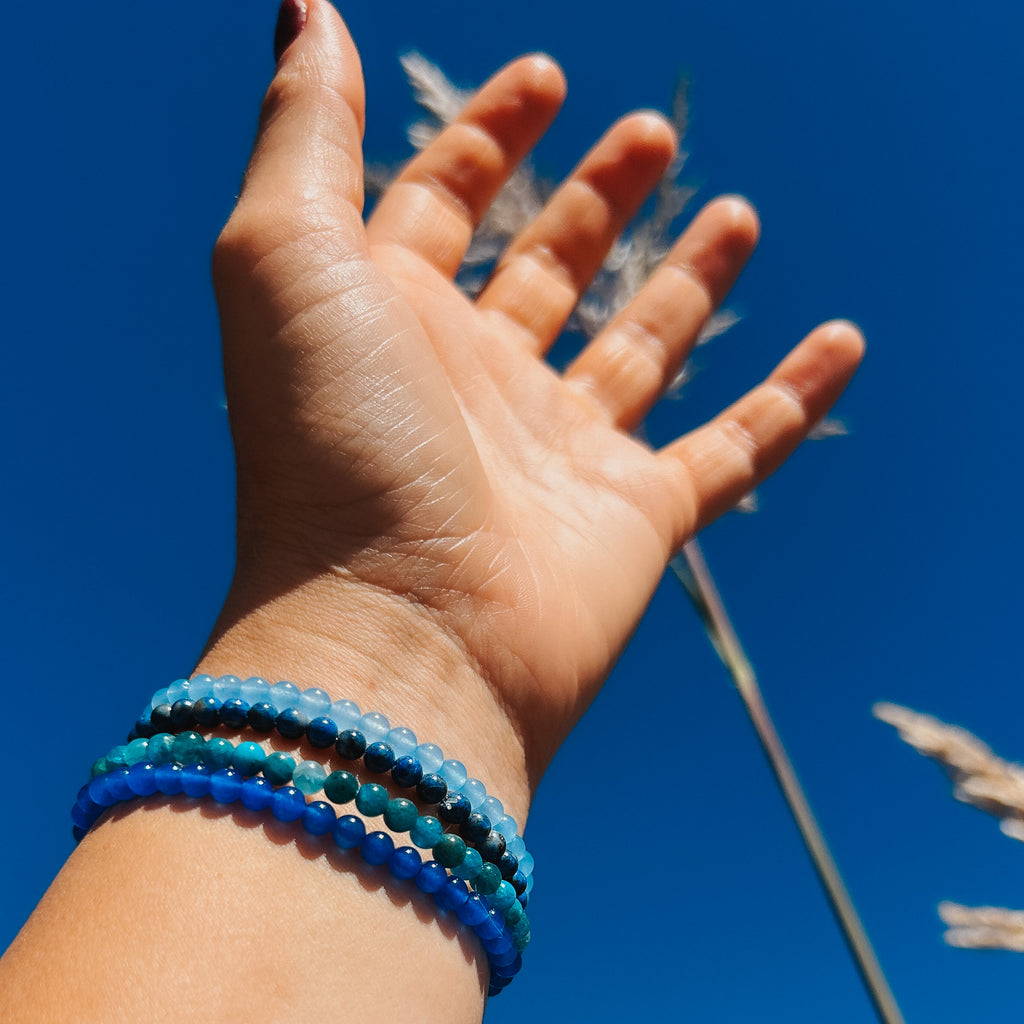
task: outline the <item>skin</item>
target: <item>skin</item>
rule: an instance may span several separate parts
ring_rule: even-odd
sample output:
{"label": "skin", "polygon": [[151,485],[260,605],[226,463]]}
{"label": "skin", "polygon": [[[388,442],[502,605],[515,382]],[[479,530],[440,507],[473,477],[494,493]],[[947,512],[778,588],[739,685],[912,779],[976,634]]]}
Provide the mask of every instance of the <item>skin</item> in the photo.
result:
{"label": "skin", "polygon": [[[838,397],[862,356],[862,337],[845,321],[819,326],[756,388],[703,427],[656,451],[629,436],[679,366],[757,243],[757,216],[741,198],[719,198],[701,211],[638,297],[559,375],[542,360],[611,244],[669,165],[676,143],[668,123],[653,113],[632,114],[611,127],[507,253],[475,303],[452,283],[475,226],[505,179],[551,124],[565,93],[563,74],[547,56],[525,56],[497,72],[442,135],[406,167],[365,224],[362,215],[363,84],[356,50],[339,16],[324,0],[309,0],[306,27],[283,55],[265,100],[258,138],[239,202],[213,253],[229,404],[238,468],[238,557],[233,587],[197,671],[293,680],[376,709],[461,758],[522,825],[533,790],[555,751],[595,694],[636,626],[672,553],[779,465]],[[351,1019],[480,1020],[487,972],[473,944],[388,877],[253,815],[151,801],[144,810],[108,816],[81,844],[0,964],[0,1020],[82,1021],[273,1019]]]}

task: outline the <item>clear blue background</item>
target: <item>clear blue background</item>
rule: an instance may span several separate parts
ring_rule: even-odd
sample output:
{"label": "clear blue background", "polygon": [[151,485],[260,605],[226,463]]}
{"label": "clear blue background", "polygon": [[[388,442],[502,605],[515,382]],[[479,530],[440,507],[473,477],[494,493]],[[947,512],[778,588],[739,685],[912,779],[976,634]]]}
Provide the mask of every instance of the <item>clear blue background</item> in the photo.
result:
{"label": "clear blue background", "polygon": [[[549,176],[563,175],[608,122],[634,106],[667,106],[680,72],[693,81],[687,179],[705,200],[721,190],[748,194],[763,214],[764,242],[730,302],[744,322],[700,355],[700,376],[652,419],[652,437],[666,440],[748,386],[817,321],[841,314],[860,322],[870,340],[866,366],[838,408],[853,435],[806,447],[763,491],[756,517],[731,516],[705,532],[706,553],[908,1021],[988,1020],[1020,1004],[1021,956],[945,949],[934,908],[939,899],[1023,906],[1024,851],[982,814],[954,803],[942,776],[869,716],[875,699],[900,701],[972,728],[1006,756],[1024,755],[1018,646],[1021,480],[1017,456],[1020,397],[1020,7],[988,0],[965,4],[720,0],[714,4],[399,3],[344,11],[365,59],[369,98],[368,155],[382,161],[405,157],[404,129],[416,113],[395,57],[416,47],[468,86],[523,50],[548,50],[565,66],[570,100],[536,163]],[[54,3],[9,18],[6,52],[4,343],[0,521],[5,690],[8,779],[7,809],[0,851],[0,947],[12,938],[71,848],[67,810],[92,758],[118,737],[149,692],[191,669],[229,582],[232,556],[232,470],[207,254],[232,205],[268,76],[275,5],[269,0],[187,5]],[[868,1006],[737,700],[676,583],[667,579],[625,658],[541,786],[527,832],[539,865],[528,970],[488,1011],[489,1021],[617,1021],[638,1010],[656,1019],[868,1022]]]}

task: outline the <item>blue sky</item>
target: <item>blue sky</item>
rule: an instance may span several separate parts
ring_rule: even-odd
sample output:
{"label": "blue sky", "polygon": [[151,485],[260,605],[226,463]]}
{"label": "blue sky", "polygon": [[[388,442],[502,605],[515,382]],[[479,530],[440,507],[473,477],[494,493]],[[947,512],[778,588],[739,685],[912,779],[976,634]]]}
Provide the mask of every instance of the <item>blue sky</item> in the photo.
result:
{"label": "blue sky", "polygon": [[[944,778],[869,716],[872,702],[889,698],[971,728],[1007,758],[1024,757],[1018,648],[1021,478],[1017,463],[1020,357],[1019,52],[1024,16],[1014,5],[730,0],[713,4],[605,3],[423,4],[343,10],[364,56],[369,96],[368,156],[393,161],[407,154],[403,131],[415,113],[395,57],[412,47],[441,63],[460,84],[473,84],[520,51],[547,50],[563,63],[571,88],[565,110],[535,159],[544,174],[563,175],[610,121],[633,107],[667,106],[680,73],[692,81],[686,181],[700,186],[699,198],[740,191],[760,208],[764,242],[729,303],[743,322],[699,355],[700,375],[651,418],[651,437],[667,440],[746,388],[815,323],[836,315],[857,320],[869,339],[866,365],[839,407],[852,435],[806,446],[762,492],[757,516],[730,516],[705,532],[704,549],[908,1021],[984,1020],[1018,1004],[1022,957],[945,949],[934,908],[939,899],[1020,907],[1024,851],[984,816],[951,800]],[[67,810],[90,760],[118,736],[150,691],[191,669],[230,580],[232,540],[232,470],[208,266],[209,249],[231,207],[268,76],[275,5],[264,0],[207,5],[120,5],[106,22],[93,9],[59,0],[19,26],[7,49],[9,155],[0,170],[8,200],[0,577],[7,687],[37,713],[11,715],[7,756],[30,762],[31,795],[8,791],[11,840],[0,845],[0,946],[11,939],[71,848]],[[609,684],[541,786],[528,831],[538,864],[533,946],[522,978],[488,1010],[488,1019],[616,1021],[638,1009],[659,1019],[865,1022],[871,1014],[738,702],[677,585],[668,578]],[[609,763],[621,780],[598,792],[591,773]],[[36,714],[57,742],[40,743]]]}

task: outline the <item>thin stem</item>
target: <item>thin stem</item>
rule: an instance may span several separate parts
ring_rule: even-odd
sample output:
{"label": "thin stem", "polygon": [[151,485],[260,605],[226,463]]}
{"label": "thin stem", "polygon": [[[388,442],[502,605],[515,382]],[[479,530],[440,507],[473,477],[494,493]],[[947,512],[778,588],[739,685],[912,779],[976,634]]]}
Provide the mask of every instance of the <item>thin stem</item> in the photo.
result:
{"label": "thin stem", "polygon": [[802,837],[830,905],[881,1024],[903,1024],[904,1020],[861,921],[763,700],[754,669],[746,655],[726,611],[697,541],[691,540],[670,564],[701,616],[713,645],[732,676],[765,754]]}

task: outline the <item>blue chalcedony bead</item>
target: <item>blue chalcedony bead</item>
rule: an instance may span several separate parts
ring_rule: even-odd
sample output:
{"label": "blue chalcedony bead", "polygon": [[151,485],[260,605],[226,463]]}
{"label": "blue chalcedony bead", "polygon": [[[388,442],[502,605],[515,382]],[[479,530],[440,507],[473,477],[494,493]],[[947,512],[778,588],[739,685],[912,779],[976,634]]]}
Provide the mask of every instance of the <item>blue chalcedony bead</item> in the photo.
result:
{"label": "blue chalcedony bead", "polygon": [[196,724],[204,728],[211,728],[220,724],[220,716],[221,702],[212,696],[200,698],[193,703],[192,713]]}
{"label": "blue chalcedony bead", "polygon": [[422,864],[421,869],[415,877],[415,884],[423,893],[435,893],[446,884],[448,876],[444,867],[435,860],[428,860]]}
{"label": "blue chalcedony bead", "polygon": [[308,741],[314,748],[325,749],[332,746],[337,739],[339,732],[337,725],[330,719],[322,716],[313,718],[307,727],[306,734]]}
{"label": "blue chalcedony bead", "polygon": [[270,696],[270,685],[268,681],[260,677],[251,677],[242,682],[240,697],[251,706],[255,704],[268,701]]}
{"label": "blue chalcedony bead", "polygon": [[422,868],[422,861],[418,852],[413,847],[405,846],[395,849],[388,862],[388,869],[394,877],[405,880],[415,878]]}
{"label": "blue chalcedony bead", "polygon": [[202,764],[188,764],[183,767],[181,775],[182,791],[187,795],[193,797],[200,797],[208,795],[210,790],[210,779],[211,773],[208,767]]}
{"label": "blue chalcedony bead", "polygon": [[377,866],[387,863],[394,851],[393,841],[387,833],[375,831],[367,834],[363,839],[360,845],[361,853],[365,861],[372,865]]}
{"label": "blue chalcedony bead", "polygon": [[425,774],[417,785],[417,795],[424,803],[431,804],[439,803],[447,794],[447,783],[437,774]]}
{"label": "blue chalcedony bead", "polygon": [[409,729],[402,726],[390,729],[385,739],[389,746],[394,750],[396,757],[401,758],[407,755],[411,755],[417,746],[416,735]]}
{"label": "blue chalcedony bead", "polygon": [[419,817],[410,830],[410,838],[414,845],[422,849],[431,849],[440,839],[443,834],[443,825],[438,819],[432,816],[425,815]]}
{"label": "blue chalcedony bead", "polygon": [[465,766],[462,762],[452,759],[448,759],[443,762],[438,772],[447,784],[450,790],[459,791],[468,778]]}
{"label": "blue chalcedony bead", "polygon": [[413,753],[415,757],[418,759],[423,767],[425,773],[434,773],[438,772],[444,762],[444,757],[442,749],[435,744],[429,743],[418,745]]}
{"label": "blue chalcedony bead", "polygon": [[208,674],[198,674],[189,681],[188,693],[192,700],[196,700],[201,697],[212,696],[215,682],[215,678]]}
{"label": "blue chalcedony bead", "polygon": [[528,852],[519,857],[519,869],[523,874],[528,876],[531,875],[534,869],[534,857]]}
{"label": "blue chalcedony bead", "polygon": [[376,773],[382,773],[387,771],[395,764],[395,755],[390,746],[383,742],[378,741],[370,744],[367,748],[363,756],[364,763],[369,770]]}
{"label": "blue chalcedony bead", "polygon": [[299,698],[298,707],[309,719],[324,715],[329,709],[331,705],[331,699],[329,694],[321,688],[312,687],[303,691]]}
{"label": "blue chalcedony bead", "polygon": [[363,734],[355,729],[341,731],[335,743],[335,750],[343,759],[354,760],[362,757],[367,748],[367,741]]}
{"label": "blue chalcedony bead", "polygon": [[160,765],[154,770],[159,790],[166,795],[175,795],[182,792],[182,777],[183,768],[175,763],[165,763]]}
{"label": "blue chalcedony bead", "polygon": [[298,820],[306,809],[306,802],[301,792],[293,786],[285,786],[275,791],[270,806],[271,813],[281,822],[290,822]]}
{"label": "blue chalcedony bead", "polygon": [[268,700],[279,710],[295,706],[299,699],[301,692],[297,685],[288,681],[280,681],[271,686]]}
{"label": "blue chalcedony bead", "polygon": [[287,708],[276,717],[276,727],[279,733],[286,738],[297,739],[304,736],[309,723],[309,717],[296,708]]}
{"label": "blue chalcedony bead", "polygon": [[344,815],[339,817],[332,831],[332,837],[336,845],[342,849],[352,849],[359,847],[365,835],[365,824],[361,819],[353,815]]}
{"label": "blue chalcedony bead", "polygon": [[296,765],[294,758],[282,751],[275,751],[265,757],[262,767],[262,772],[267,779],[276,785],[281,785],[290,781]]}
{"label": "blue chalcedony bead", "polygon": [[242,728],[248,724],[248,713],[250,709],[248,704],[240,698],[225,699],[220,710],[220,719],[223,724],[231,728]]}
{"label": "blue chalcedony bead", "polygon": [[487,798],[486,790],[483,784],[480,780],[473,778],[468,778],[459,791],[467,798],[475,809]]}
{"label": "blue chalcedony bead", "polygon": [[160,705],[169,703],[168,698],[168,688],[164,688],[157,691],[151,699],[150,707],[153,709]]}
{"label": "blue chalcedony bead", "polygon": [[203,763],[209,766],[214,771],[231,766],[234,753],[234,745],[228,740],[219,737],[215,737],[208,740],[203,752]]}
{"label": "blue chalcedony bead", "polygon": [[[518,825],[514,818],[506,814],[507,815],[495,823],[494,828],[498,831],[505,837],[506,841],[509,841],[518,835]],[[492,817],[492,821],[496,820]]]}
{"label": "blue chalcedony bead", "polygon": [[322,790],[327,776],[327,772],[323,765],[318,762],[310,761],[305,761],[296,766],[292,773],[292,784],[304,794],[310,796]]}
{"label": "blue chalcedony bead", "polygon": [[505,815],[503,806],[500,800],[492,796],[487,796],[484,800],[479,803],[479,807],[475,801],[473,807],[479,811],[490,819],[492,823],[492,827],[497,828],[497,825]]}
{"label": "blue chalcedony bead", "polygon": [[328,716],[338,725],[339,731],[344,731],[355,727],[361,715],[361,711],[356,703],[350,700],[340,700],[332,703]]}
{"label": "blue chalcedony bead", "polygon": [[390,730],[390,723],[384,715],[378,712],[369,712],[361,715],[357,729],[365,736],[368,743],[382,742]]}
{"label": "blue chalcedony bead", "polygon": [[250,706],[247,718],[249,726],[258,732],[268,733],[274,730],[278,713],[274,705],[266,701],[257,701]]}
{"label": "blue chalcedony bead", "polygon": [[223,702],[236,699],[240,699],[242,682],[238,677],[230,675],[218,677],[214,682],[212,695]]}
{"label": "blue chalcedony bead", "polygon": [[418,760],[409,755],[398,757],[391,770],[392,777],[398,786],[409,788],[417,785],[423,778],[423,770]]}
{"label": "blue chalcedony bead", "polygon": [[274,787],[266,778],[255,776],[244,780],[241,789],[240,798],[243,805],[251,811],[263,811],[270,807],[274,794]]}
{"label": "blue chalcedony bead", "polygon": [[262,769],[266,755],[264,751],[257,743],[250,741],[244,741],[234,749],[232,761],[234,767],[245,777],[257,775]]}
{"label": "blue chalcedony bead", "polygon": [[505,835],[507,842],[507,850],[517,857],[517,859],[525,855],[526,851],[525,843],[521,837],[517,835],[510,838],[503,830],[499,829]]}
{"label": "blue chalcedony bead", "polygon": [[302,814],[302,825],[305,830],[312,835],[321,836],[331,832],[336,822],[336,815],[332,807],[324,801],[315,801],[308,804]]}
{"label": "blue chalcedony bead", "polygon": [[243,781],[241,774],[233,769],[225,767],[213,772],[210,779],[210,794],[218,803],[232,803],[240,798]]}
{"label": "blue chalcedony bead", "polygon": [[191,697],[191,681],[180,677],[167,687],[167,702],[173,704],[177,701],[187,697]]}

